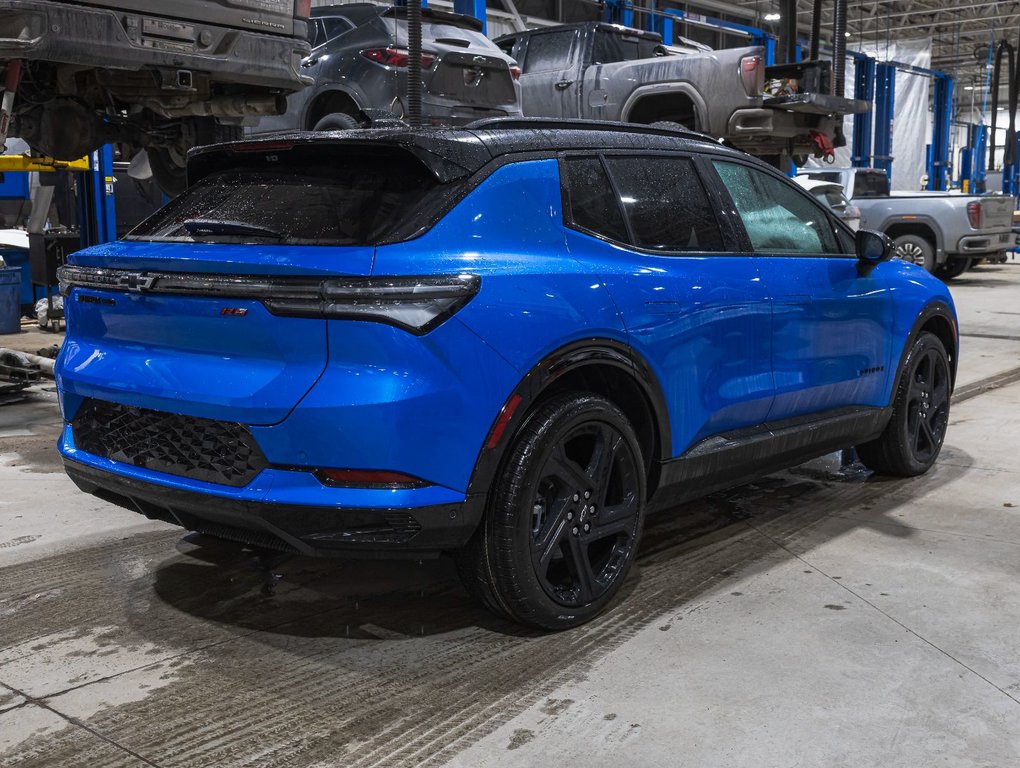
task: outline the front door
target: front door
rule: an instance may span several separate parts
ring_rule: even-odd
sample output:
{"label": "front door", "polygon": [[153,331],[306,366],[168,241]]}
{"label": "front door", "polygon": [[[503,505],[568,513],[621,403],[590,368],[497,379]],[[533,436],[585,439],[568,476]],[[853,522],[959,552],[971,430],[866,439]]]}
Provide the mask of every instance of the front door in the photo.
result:
{"label": "front door", "polygon": [[749,250],[753,252],[772,304],[772,357],[776,394],[768,419],[774,421],[848,407],[887,405],[891,363],[892,296],[881,266],[860,265],[853,252],[853,241],[809,194],[764,170],[735,161],[716,160],[713,165],[732,200],[732,207],[744,229]]}

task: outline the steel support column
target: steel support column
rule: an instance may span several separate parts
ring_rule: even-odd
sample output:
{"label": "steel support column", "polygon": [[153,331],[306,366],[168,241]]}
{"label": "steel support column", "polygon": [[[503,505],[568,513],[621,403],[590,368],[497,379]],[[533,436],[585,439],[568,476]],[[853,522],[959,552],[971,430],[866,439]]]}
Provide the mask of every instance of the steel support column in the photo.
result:
{"label": "steel support column", "polygon": [[[873,128],[872,123],[874,116],[873,111],[853,116],[852,151],[852,164],[857,167],[868,167],[871,161]],[[854,98],[871,102],[875,100],[876,63],[874,59],[861,55],[854,55],[855,70],[854,77]]]}
{"label": "steel support column", "polygon": [[950,137],[952,129],[952,110],[954,87],[953,78],[947,75],[934,78],[933,111],[933,128],[928,171],[927,190],[938,191],[949,189],[950,176]]}
{"label": "steel support column", "polygon": [[113,152],[111,145],[105,145],[90,155],[90,169],[77,174],[79,209],[79,227],[81,235],[82,246],[86,247],[116,240],[117,234],[113,186],[115,182],[112,163]]}
{"label": "steel support column", "polygon": [[[482,33],[486,34],[487,25],[486,20],[486,4],[485,0],[454,0],[454,12],[475,17],[482,23]],[[422,6],[425,7],[425,2],[423,1]]]}
{"label": "steel support column", "polygon": [[874,108],[875,114],[873,168],[884,169],[891,179],[893,156],[893,130],[894,120],[896,65],[891,63],[877,63],[876,67]]}

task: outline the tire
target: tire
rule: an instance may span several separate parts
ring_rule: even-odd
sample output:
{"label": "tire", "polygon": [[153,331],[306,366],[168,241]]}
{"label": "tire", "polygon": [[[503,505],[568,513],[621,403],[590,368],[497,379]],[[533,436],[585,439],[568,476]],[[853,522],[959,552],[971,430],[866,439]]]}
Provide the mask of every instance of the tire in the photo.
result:
{"label": "tire", "polygon": [[972,259],[968,258],[955,258],[949,260],[944,264],[936,268],[935,275],[944,281],[955,279],[971,268]]}
{"label": "tire", "polygon": [[336,112],[324,116],[317,121],[313,128],[314,131],[328,131],[360,129],[361,125],[354,117],[346,113],[340,112]]}
{"label": "tire", "polygon": [[[154,179],[162,192],[172,197],[180,194],[187,188],[186,169],[186,151],[176,147],[150,147],[146,151]],[[221,124],[210,118],[198,120],[191,126],[193,146],[198,146],[239,139],[243,134],[243,129],[239,126]]]}
{"label": "tire", "polygon": [[684,131],[693,130],[676,121],[670,121],[664,120],[662,121],[656,121],[649,124],[649,127],[677,131]]}
{"label": "tire", "polygon": [[536,408],[510,446],[482,523],[471,542],[456,555],[458,570],[467,590],[492,610],[522,624],[544,629],[561,630],[585,623],[603,611],[617,593],[635,557],[643,525],[646,484],[644,465],[635,432],[621,411],[606,399],[592,394],[570,393],[557,396]]}
{"label": "tire", "polygon": [[857,446],[858,456],[867,467],[878,473],[906,477],[916,476],[925,473],[934,463],[943,445],[949,416],[951,375],[948,358],[944,346],[934,334],[923,332],[913,344],[904,364],[890,420],[881,436],[874,440]]}
{"label": "tire", "polygon": [[903,235],[893,240],[893,256],[920,266],[930,273],[935,270],[935,251],[933,245],[926,239],[917,235]]}
{"label": "tire", "polygon": [[187,188],[186,171],[183,158],[174,150],[168,148],[158,147],[156,148],[148,148],[146,152],[154,180],[162,192],[171,197],[177,197]]}

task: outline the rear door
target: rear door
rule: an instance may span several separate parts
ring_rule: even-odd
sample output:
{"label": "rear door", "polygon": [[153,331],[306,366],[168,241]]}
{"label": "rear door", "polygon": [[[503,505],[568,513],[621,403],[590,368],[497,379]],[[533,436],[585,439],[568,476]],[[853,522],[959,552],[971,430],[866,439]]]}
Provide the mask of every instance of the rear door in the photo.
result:
{"label": "rear door", "polygon": [[562,162],[567,198],[567,241],[572,255],[590,265],[593,272],[601,276],[619,309],[633,347],[644,357],[658,378],[670,409],[673,456],[678,456],[702,437],[763,423],[773,399],[769,326],[771,309],[754,258],[733,251],[734,240],[726,222],[717,217],[718,200],[700,181],[696,161],[687,155],[608,155],[600,157],[566,157]]}
{"label": "rear door", "polygon": [[578,117],[580,113],[580,96],[583,67],[582,37],[578,28],[568,28],[545,32],[540,31],[530,34],[522,50],[523,61],[518,60],[522,70],[520,81],[522,93],[522,111],[528,117]]}
{"label": "rear door", "polygon": [[711,163],[732,200],[726,209],[734,211],[743,228],[747,249],[753,252],[772,304],[772,359],[777,394],[768,418],[769,422],[853,406],[886,406],[891,352],[892,300],[884,263],[864,269],[855,258],[852,238],[833,223],[825,209],[806,192],[779,176],[740,161],[719,159]]}

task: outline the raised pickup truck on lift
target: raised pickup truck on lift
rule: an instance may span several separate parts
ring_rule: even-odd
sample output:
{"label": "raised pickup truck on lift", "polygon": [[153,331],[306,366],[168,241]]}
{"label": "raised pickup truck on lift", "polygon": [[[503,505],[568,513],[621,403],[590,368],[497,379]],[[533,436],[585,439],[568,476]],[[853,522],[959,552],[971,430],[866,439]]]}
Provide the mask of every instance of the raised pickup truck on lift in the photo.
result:
{"label": "raised pickup truck on lift", "polygon": [[944,279],[953,279],[967,270],[976,259],[1003,260],[1015,241],[1011,229],[1015,198],[1004,195],[967,195],[954,192],[891,192],[887,173],[881,169],[859,168],[802,169],[798,175],[841,184],[853,204],[861,210],[861,228],[883,232],[894,241],[894,256],[913,262]]}
{"label": "raised pickup truck on lift", "polygon": [[82,0],[73,3],[44,0],[7,0],[0,5],[0,65],[5,69],[0,141],[9,133],[25,140],[34,150],[61,160],[76,159],[107,143],[116,142],[147,150],[154,176],[166,192],[177,193],[185,186],[184,156],[190,147],[239,136],[244,118],[281,113],[285,107],[285,95],[312,82],[299,65],[308,52],[307,27],[311,0]]}
{"label": "raised pickup truck on lift", "polygon": [[[830,62],[820,61],[765,67],[764,48],[756,46],[714,51],[700,46],[665,47],[659,34],[600,22],[587,22],[517,32],[497,38],[495,42],[521,64],[522,109],[526,116],[599,119],[648,124],[670,122],[717,137],[783,168],[792,159],[800,164],[809,156],[824,157],[846,142],[842,127],[842,115],[867,111],[868,102],[829,96]],[[766,82],[776,83],[775,93],[766,93]]]}

